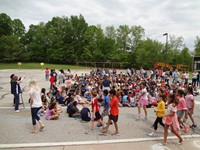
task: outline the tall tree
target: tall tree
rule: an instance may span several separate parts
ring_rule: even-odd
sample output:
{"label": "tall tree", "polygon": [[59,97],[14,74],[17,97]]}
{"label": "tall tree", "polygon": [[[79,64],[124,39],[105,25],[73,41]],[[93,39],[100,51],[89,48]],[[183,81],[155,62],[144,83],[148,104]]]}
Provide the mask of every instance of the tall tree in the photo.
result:
{"label": "tall tree", "polygon": [[196,56],[200,56],[200,39],[197,35],[195,42],[194,49],[194,55]]}
{"label": "tall tree", "polygon": [[25,27],[21,20],[19,19],[14,19],[12,22],[12,24],[13,34],[21,38],[23,35],[24,37],[25,31]]}
{"label": "tall tree", "polygon": [[163,46],[163,44],[157,41],[149,39],[145,40],[139,43],[139,44],[136,50],[136,57],[137,55],[136,59],[137,67],[142,67],[146,69],[152,68],[155,62],[162,61],[163,61],[161,57],[160,58],[162,48]]}
{"label": "tall tree", "polygon": [[185,48],[184,39],[182,36],[177,37],[173,35],[171,36],[169,36],[169,47],[167,48],[174,50],[181,50],[184,46]]}
{"label": "tall tree", "polygon": [[130,38],[130,34],[131,32],[128,25],[120,25],[118,29],[117,30],[117,40],[118,48],[121,50],[126,51],[130,49],[131,40]]}
{"label": "tall tree", "polygon": [[145,29],[140,26],[132,26],[130,30],[131,32],[131,38],[130,36],[131,40],[131,50],[134,50],[143,39],[145,35]]}
{"label": "tall tree", "polygon": [[4,35],[11,35],[13,31],[12,28],[12,21],[10,17],[6,14],[5,13],[1,13],[0,16],[0,37]]}

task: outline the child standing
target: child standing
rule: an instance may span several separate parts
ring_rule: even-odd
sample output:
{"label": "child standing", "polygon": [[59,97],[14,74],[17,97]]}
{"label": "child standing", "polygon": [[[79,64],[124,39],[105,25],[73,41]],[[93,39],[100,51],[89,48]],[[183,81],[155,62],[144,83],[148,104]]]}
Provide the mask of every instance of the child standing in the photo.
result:
{"label": "child standing", "polygon": [[193,124],[189,127],[194,128],[198,126],[196,125],[193,117],[193,115],[192,117],[194,110],[194,105],[195,105],[194,101],[193,90],[192,86],[188,86],[186,90],[187,94],[185,98],[186,101],[186,105],[188,110],[187,111],[187,116],[188,114]]}
{"label": "child standing", "polygon": [[158,104],[157,108],[154,109],[154,113],[155,112],[157,117],[153,125],[154,129],[154,130],[153,132],[149,134],[149,136],[153,136],[157,134],[156,133],[158,127],[158,123],[162,126],[164,127],[164,123],[162,122],[163,116],[165,113],[165,102],[162,100],[165,99],[165,95],[163,95],[159,94],[158,97]]}
{"label": "child standing", "polygon": [[[109,104],[108,90],[104,90],[103,93],[104,97],[103,106],[104,107],[103,111],[101,115],[101,119],[103,122],[103,117],[108,116],[110,107]],[[96,125],[99,127],[103,125],[101,124]]]}
{"label": "child standing", "polygon": [[47,67],[45,70],[45,80],[48,81],[49,79],[50,71]]}
{"label": "child standing", "polygon": [[187,113],[186,113],[187,111],[186,102],[184,98],[184,91],[180,89],[178,90],[177,91],[176,95],[179,101],[179,102],[177,106],[177,115],[179,123],[181,126],[180,126],[181,128],[184,127],[184,132],[187,133],[189,129],[189,126],[184,124],[182,120],[183,116],[185,115],[184,119],[185,118],[187,118]]}
{"label": "child standing", "polygon": [[98,93],[94,92],[92,94],[93,99],[92,100],[92,109],[91,124],[90,129],[87,133],[86,131],[85,134],[91,134],[93,130],[94,126],[94,122],[99,122],[103,127],[103,122],[101,120],[101,116],[99,112],[99,105],[102,105],[97,103],[102,103],[100,101],[98,102],[97,94]]}
{"label": "child standing", "polygon": [[111,98],[109,99],[112,99],[110,103],[109,101],[110,109],[110,115],[108,120],[107,125],[105,128],[105,129],[102,130],[102,133],[107,133],[109,127],[112,120],[113,120],[115,128],[115,132],[111,135],[119,135],[118,124],[117,125],[119,112],[118,105],[118,100],[116,96],[116,91],[113,89],[112,88],[109,92]]}
{"label": "child standing", "polygon": [[180,135],[180,131],[179,122],[178,122],[176,113],[177,111],[178,100],[176,98],[175,94],[169,94],[168,97],[168,104],[167,111],[166,115],[163,115],[163,118],[166,117],[165,125],[164,130],[164,139],[162,145],[167,145],[167,140],[169,125],[171,128],[171,132],[177,136],[179,140],[179,143],[177,144],[182,144],[183,140],[183,139]]}
{"label": "child standing", "polygon": [[141,96],[139,97],[138,112],[138,116],[137,120],[141,119],[140,118],[140,114],[141,112],[140,108],[142,105],[145,115],[145,120],[149,119],[147,117],[147,112],[146,107],[148,104],[148,95],[146,87],[146,85],[143,81],[143,83],[141,83],[141,88],[142,88],[141,92]]}

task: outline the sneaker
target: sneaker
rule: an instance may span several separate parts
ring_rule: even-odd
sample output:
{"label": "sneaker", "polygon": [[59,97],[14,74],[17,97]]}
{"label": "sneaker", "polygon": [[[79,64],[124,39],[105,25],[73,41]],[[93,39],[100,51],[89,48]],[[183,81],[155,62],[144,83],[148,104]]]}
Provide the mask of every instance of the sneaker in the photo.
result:
{"label": "sneaker", "polygon": [[141,119],[139,115],[138,117],[137,115],[136,120],[140,120]]}
{"label": "sneaker", "polygon": [[15,110],[16,113],[17,111],[17,113],[21,111],[19,110]]}
{"label": "sneaker", "polygon": [[187,125],[186,126],[185,124],[184,131],[186,134],[189,130],[189,126]]}
{"label": "sneaker", "polygon": [[147,115],[146,117],[145,115],[144,121],[147,121],[148,119]]}
{"label": "sneaker", "polygon": [[157,133],[153,132],[148,135],[150,136],[155,136],[156,134]]}
{"label": "sneaker", "polygon": [[191,128],[196,128],[197,126],[198,125],[194,125],[194,124],[189,127]]}
{"label": "sneaker", "polygon": [[113,136],[115,135],[118,136],[121,134],[119,132],[115,132],[111,134]]}
{"label": "sneaker", "polygon": [[91,133],[92,135],[92,130],[89,130],[83,133],[90,135]]}
{"label": "sneaker", "polygon": [[104,126],[101,124],[97,124],[97,128],[98,127]]}

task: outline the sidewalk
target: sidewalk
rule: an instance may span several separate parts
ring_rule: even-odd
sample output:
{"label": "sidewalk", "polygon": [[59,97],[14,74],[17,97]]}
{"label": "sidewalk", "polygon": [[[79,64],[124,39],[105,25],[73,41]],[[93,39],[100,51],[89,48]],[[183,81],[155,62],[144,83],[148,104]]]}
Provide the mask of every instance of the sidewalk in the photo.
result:
{"label": "sidewalk", "polygon": [[168,145],[166,146],[162,146],[158,143],[162,142],[160,140],[156,140],[135,142],[129,142],[117,143],[103,144],[103,141],[102,143],[94,144],[74,145],[70,146],[53,146],[50,144],[49,146],[43,147],[35,147],[17,148],[6,148],[6,150],[47,150],[123,150],[121,149],[128,150],[170,150],[199,150],[200,148],[200,139],[198,138],[184,138],[184,143],[181,145],[176,144],[177,142],[177,140],[168,140]]}

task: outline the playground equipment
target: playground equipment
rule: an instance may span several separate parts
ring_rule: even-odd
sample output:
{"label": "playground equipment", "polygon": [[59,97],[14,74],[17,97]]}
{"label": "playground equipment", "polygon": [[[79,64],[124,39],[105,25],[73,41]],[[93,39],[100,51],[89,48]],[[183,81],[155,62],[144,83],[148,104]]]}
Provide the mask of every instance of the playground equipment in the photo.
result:
{"label": "playground equipment", "polygon": [[189,71],[190,70],[190,66],[181,64],[173,65],[171,65],[167,63],[159,62],[155,62],[154,65],[154,69],[162,69],[163,71],[163,69],[167,70],[171,70],[176,69],[180,71]]}

